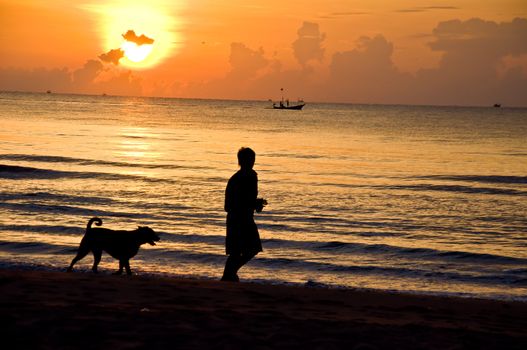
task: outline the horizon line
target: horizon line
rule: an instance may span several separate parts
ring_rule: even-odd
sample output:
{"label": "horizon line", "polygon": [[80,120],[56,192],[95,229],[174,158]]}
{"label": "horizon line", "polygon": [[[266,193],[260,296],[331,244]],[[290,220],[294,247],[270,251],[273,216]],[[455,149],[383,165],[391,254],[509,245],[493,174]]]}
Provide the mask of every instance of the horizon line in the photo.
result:
{"label": "horizon line", "polygon": [[[69,95],[82,96],[105,97],[136,98],[170,99],[179,100],[194,100],[217,101],[251,102],[272,102],[275,100],[269,99],[242,99],[205,97],[187,97],[165,96],[128,95],[108,94],[103,92],[98,94],[92,93],[68,92],[54,91],[50,90],[44,91],[40,90],[36,91],[32,90],[0,90],[0,93],[22,93],[47,95],[51,94],[58,95]],[[441,107],[445,108],[449,107],[454,108],[496,108],[495,104],[500,104],[499,108],[518,109],[527,109],[527,105],[509,105],[505,106],[497,102],[491,103],[488,105],[465,105],[443,104],[420,104],[398,103],[363,102],[320,101],[307,101],[304,99],[306,106],[310,104],[330,104],[345,105],[368,106],[392,106],[425,107]]]}

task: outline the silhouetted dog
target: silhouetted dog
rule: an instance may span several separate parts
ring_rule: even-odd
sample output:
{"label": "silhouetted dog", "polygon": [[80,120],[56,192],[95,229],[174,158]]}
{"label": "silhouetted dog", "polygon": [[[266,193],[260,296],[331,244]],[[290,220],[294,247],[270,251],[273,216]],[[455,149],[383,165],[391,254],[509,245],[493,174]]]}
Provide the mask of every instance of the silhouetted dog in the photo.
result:
{"label": "silhouetted dog", "polygon": [[103,251],[105,251],[113,257],[119,260],[119,270],[114,274],[122,274],[124,267],[128,275],[132,274],[128,260],[136,255],[141,245],[147,243],[155,246],[155,242],[161,240],[153,230],[148,227],[138,227],[138,229],[131,231],[117,230],[113,230],[102,228],[92,228],[91,226],[94,221],[98,227],[102,225],[102,219],[94,217],[88,221],[86,232],[80,243],[77,254],[72,261],[66,272],[71,272],[75,263],[85,257],[91,251],[94,256],[94,261],[92,271],[96,273]]}

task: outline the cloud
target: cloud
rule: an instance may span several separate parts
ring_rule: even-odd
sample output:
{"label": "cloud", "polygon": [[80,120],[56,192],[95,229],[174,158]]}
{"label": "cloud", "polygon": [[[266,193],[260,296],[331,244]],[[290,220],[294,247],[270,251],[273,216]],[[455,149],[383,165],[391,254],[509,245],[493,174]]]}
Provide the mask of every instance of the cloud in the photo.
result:
{"label": "cloud", "polygon": [[349,16],[360,15],[364,15],[371,14],[371,12],[364,12],[358,11],[354,12],[351,11],[347,12],[334,12],[329,14],[329,16]]}
{"label": "cloud", "polygon": [[450,6],[420,6],[422,7],[418,7],[403,9],[396,10],[395,12],[404,13],[414,13],[430,11],[439,10],[458,10],[459,8],[460,7]]}
{"label": "cloud", "polygon": [[129,30],[124,34],[122,36],[123,38],[128,41],[137,44],[138,46],[143,45],[147,45],[152,44],[154,43],[154,39],[148,37],[143,34],[141,36],[137,36],[134,30]]}
{"label": "cloud", "polygon": [[[284,87],[288,98],[302,97],[308,101],[330,101],[364,103],[450,105],[491,105],[501,103],[506,106],[527,106],[527,69],[521,67],[527,60],[527,42],[521,39],[527,37],[526,26],[527,20],[521,19],[500,23],[475,19],[466,21],[459,20],[442,22],[427,36],[430,40],[429,48],[443,55],[438,67],[431,69],[420,69],[414,74],[402,72],[393,62],[395,45],[383,35],[363,36],[356,40],[356,47],[351,50],[335,52],[330,59],[327,76],[304,64],[310,59],[321,56],[320,51],[314,50],[318,54],[309,53],[299,57],[299,63],[304,63],[301,68],[284,70],[280,61],[267,59],[263,49],[254,50],[241,43],[232,43],[230,57],[231,70],[224,77],[207,82],[188,86],[182,84],[177,87],[178,96],[258,99],[277,98],[280,87]],[[303,24],[298,33],[298,39],[317,38],[315,48],[321,48],[321,37],[318,25],[313,24]],[[505,66],[504,61],[508,61],[509,66]]]}
{"label": "cloud", "polygon": [[256,75],[257,71],[267,66],[269,62],[264,56],[263,48],[259,48],[258,50],[253,50],[242,43],[232,43],[229,61],[231,65],[231,70],[229,74],[232,76],[239,76],[247,79]]}
{"label": "cloud", "polygon": [[[119,49],[113,49],[109,51],[98,56],[100,60],[106,63],[113,63],[114,65],[118,65],[121,58],[123,58],[125,53],[122,49],[118,48]],[[129,30],[124,34],[122,35],[125,40],[132,42],[139,46],[142,45],[148,45],[153,44],[154,40],[148,37],[143,34],[141,36],[137,36],[133,30]]]}
{"label": "cloud", "polygon": [[325,19],[334,19],[346,17],[357,16],[366,15],[370,15],[371,13],[372,12],[354,11],[349,11],[345,12],[335,12],[319,16],[318,17],[318,18]]}
{"label": "cloud", "polygon": [[381,34],[372,38],[368,37],[359,38],[356,49],[350,51],[338,52],[333,55],[330,67],[330,77],[324,90],[330,93],[325,98],[334,100],[373,103],[381,98],[384,103],[393,103],[407,97],[404,86],[408,86],[411,79],[410,75],[399,72],[393,63],[391,57],[394,49],[393,44],[389,42]]}
{"label": "cloud", "polygon": [[83,67],[76,70],[72,73],[73,82],[77,88],[85,89],[90,87],[89,86],[93,83],[97,77],[103,70],[103,65],[100,61],[96,60],[88,60]]}
{"label": "cloud", "polygon": [[[314,49],[294,52],[301,66],[291,69],[283,69],[284,65],[273,56],[267,57],[263,48],[253,48],[243,43],[231,43],[228,59],[231,68],[224,76],[202,82],[167,82],[155,87],[155,93],[166,96],[243,99],[265,99],[279,97],[281,86],[286,90],[286,97],[293,99],[301,97],[308,101],[330,101],[360,103],[456,105],[492,105],[499,102],[506,106],[527,106],[527,40],[527,19],[518,18],[507,22],[486,21],[477,18],[468,20],[455,20],[439,22],[429,35],[428,48],[442,56],[436,68],[418,70],[415,74],[401,72],[392,60],[397,45],[381,34],[348,39],[357,43],[354,49],[336,52],[330,57],[328,66],[317,65],[309,66],[310,60],[322,59],[324,52],[322,45],[325,36],[320,33],[318,24],[306,22],[299,28],[296,42]],[[98,60],[88,60],[84,66],[76,70],[58,69],[51,70],[41,69],[31,71],[12,69],[0,69],[0,89],[6,90],[74,92],[81,93],[135,95],[143,94],[142,81],[131,72],[123,70],[117,66],[104,64]]]}
{"label": "cloud", "polygon": [[40,68],[32,70],[13,68],[0,68],[0,75],[3,79],[0,79],[0,90],[9,91],[38,91],[43,92],[49,90],[56,92],[71,92],[72,82],[71,74],[67,68],[57,69],[50,69]]}
{"label": "cloud", "polygon": [[[453,82],[466,86],[470,81],[487,86],[497,79],[497,70],[505,56],[519,56],[527,53],[527,19],[515,19],[510,22],[497,23],[492,21],[485,21],[477,17],[466,21],[454,20],[442,22],[433,30],[434,40],[428,44],[431,50],[443,53],[439,68],[442,75],[449,78]],[[427,70],[425,74],[432,74]]]}
{"label": "cloud", "polygon": [[345,101],[433,104],[464,105],[490,105],[498,101],[506,105],[526,105],[527,72],[521,74],[521,67],[509,67],[499,74],[505,58],[527,54],[527,20],[521,19],[500,23],[478,19],[464,21],[458,20],[440,22],[432,32],[432,40],[429,44],[431,50],[443,53],[438,68],[418,70],[415,75],[406,74],[397,69],[392,60],[394,45],[383,36],[361,37],[355,50],[335,53],[330,64],[330,79],[325,89],[330,94],[325,97]]}
{"label": "cloud", "polygon": [[297,30],[298,38],[293,43],[292,45],[295,57],[301,65],[305,66],[309,60],[322,60],[324,53],[324,48],[322,48],[322,43],[325,39],[325,34],[319,32],[319,25],[316,23],[308,22],[304,22],[302,26]]}
{"label": "cloud", "polygon": [[[242,43],[232,43],[229,57],[230,71],[223,77],[204,82],[187,84],[183,82],[170,85],[171,93],[180,97],[224,98],[229,99],[279,99],[281,95],[280,88],[284,88],[284,97],[293,101],[299,98],[306,98],[312,101],[316,99],[320,91],[320,80],[315,77],[315,70],[307,65],[293,69],[284,69],[282,63],[276,59],[268,58],[262,48],[253,49]],[[162,96],[167,94],[161,91]]]}
{"label": "cloud", "polygon": [[97,80],[94,81],[94,87],[97,91],[97,93],[101,92],[110,94],[126,96],[141,96],[143,91],[142,80],[134,75],[131,70],[117,70],[119,71],[110,72],[107,76],[103,77],[99,76]]}
{"label": "cloud", "polygon": [[176,83],[172,85],[174,93],[179,96],[188,97],[200,97],[205,98],[209,97],[233,99],[248,98],[250,95],[249,91],[258,85],[255,81],[260,73],[269,67],[270,60],[266,58],[264,50],[260,48],[256,50],[249,47],[242,43],[231,43],[229,59],[230,69],[228,73],[223,77],[203,82],[196,82],[188,84],[180,83]]}
{"label": "cloud", "polygon": [[124,51],[120,49],[113,49],[105,53],[104,53],[98,56],[99,59],[104,62],[109,63],[113,63],[114,65],[118,65],[121,58],[124,57]]}
{"label": "cloud", "polygon": [[107,68],[98,60],[88,60],[81,68],[71,71],[66,68],[60,69],[48,69],[42,68],[31,70],[11,68],[0,68],[0,75],[2,78],[0,81],[0,90],[13,91],[30,91],[43,92],[49,90],[53,92],[93,94],[100,94],[104,93],[116,95],[142,95],[142,87],[141,80],[133,75],[130,71],[126,71],[118,68]]}
{"label": "cloud", "polygon": [[441,22],[433,31],[436,40],[430,44],[431,49],[435,51],[444,51],[448,55],[456,52],[469,55],[477,53],[482,53],[487,57],[499,57],[510,54],[513,55],[519,55],[527,52],[527,19],[516,18],[510,22],[497,23],[492,21],[485,21],[478,18],[474,18],[466,21],[456,20]]}
{"label": "cloud", "polygon": [[497,98],[504,103],[519,105],[525,105],[527,100],[524,93],[516,89],[523,84],[527,88],[527,71],[520,75],[519,79],[515,79],[508,73],[515,71],[514,67],[509,67],[500,78],[499,70],[504,60],[508,55],[513,57],[527,54],[527,19],[516,18],[510,22],[495,22],[475,18],[465,21],[455,20],[440,22],[433,31],[434,39],[429,45],[431,49],[442,53],[442,57],[438,68],[419,71],[416,76],[421,94],[428,94],[427,100],[431,100],[435,93],[440,103],[467,104],[485,104]]}

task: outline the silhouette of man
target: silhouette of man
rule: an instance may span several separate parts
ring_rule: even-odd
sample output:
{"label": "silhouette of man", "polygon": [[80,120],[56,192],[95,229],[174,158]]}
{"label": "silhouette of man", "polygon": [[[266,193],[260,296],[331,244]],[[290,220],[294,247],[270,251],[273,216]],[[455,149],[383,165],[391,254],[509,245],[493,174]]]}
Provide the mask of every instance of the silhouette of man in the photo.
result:
{"label": "silhouette of man", "polygon": [[265,199],[258,199],[258,184],[257,174],[253,169],[255,161],[255,153],[252,149],[241,147],[237,154],[240,170],[235,173],[229,180],[226,188],[225,197],[225,209],[227,216],[226,253],[228,256],[221,281],[239,281],[237,273],[239,269],[252,259],[255,255],[262,251],[262,247],[257,226],[254,221],[254,211],[261,212],[267,203]]}

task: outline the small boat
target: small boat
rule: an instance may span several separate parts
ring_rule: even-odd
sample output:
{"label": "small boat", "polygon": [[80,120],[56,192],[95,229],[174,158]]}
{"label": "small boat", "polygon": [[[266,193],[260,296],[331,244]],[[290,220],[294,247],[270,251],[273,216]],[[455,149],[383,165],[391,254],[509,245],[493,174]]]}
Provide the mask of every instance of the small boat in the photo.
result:
{"label": "small boat", "polygon": [[495,109],[496,108],[500,108],[501,106],[501,104],[496,104],[498,103],[494,104]]}
{"label": "small boat", "polygon": [[301,110],[305,105],[306,104],[302,101],[298,101],[298,103],[296,104],[291,104],[291,106],[287,100],[285,104],[283,101],[280,101],[278,105],[275,103],[273,103],[273,108],[276,109],[284,109],[297,110]]}
{"label": "small boat", "polygon": [[284,102],[283,92],[283,88],[281,88],[282,95],[282,99],[278,103],[274,102],[273,103],[273,109],[285,109],[296,110],[300,110],[305,106],[305,102],[303,100],[299,99],[296,103],[292,104],[291,105],[289,101],[287,98]]}

